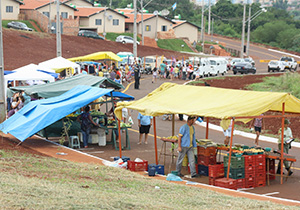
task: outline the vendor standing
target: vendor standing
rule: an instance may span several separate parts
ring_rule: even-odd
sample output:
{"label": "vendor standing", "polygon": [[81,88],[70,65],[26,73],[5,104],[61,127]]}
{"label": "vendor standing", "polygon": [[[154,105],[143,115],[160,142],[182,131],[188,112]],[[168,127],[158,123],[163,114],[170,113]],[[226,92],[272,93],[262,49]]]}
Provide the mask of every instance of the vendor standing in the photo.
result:
{"label": "vendor standing", "polygon": [[199,177],[199,174],[196,173],[195,164],[194,150],[193,147],[196,147],[195,130],[194,126],[193,125],[195,121],[196,118],[192,116],[188,116],[187,123],[181,127],[179,131],[178,146],[178,151],[179,153],[176,165],[176,170],[178,174],[178,176],[183,176],[181,173],[182,163],[185,156],[186,155],[188,156],[189,166],[190,164],[191,177],[194,178]]}
{"label": "vendor standing", "polygon": [[[287,119],[285,119],[284,122],[284,139],[283,137],[284,145],[283,152],[287,154],[288,154],[289,150],[291,147],[291,141],[290,143],[286,143],[286,141],[293,139],[292,131],[291,130],[288,126],[290,123],[291,122]],[[293,174],[293,173],[290,169],[289,162],[285,160],[283,162],[287,171],[289,176]],[[279,136],[278,143],[278,148],[280,151],[281,153],[281,127],[278,132]],[[277,172],[277,174],[281,174],[281,161],[279,161]]]}

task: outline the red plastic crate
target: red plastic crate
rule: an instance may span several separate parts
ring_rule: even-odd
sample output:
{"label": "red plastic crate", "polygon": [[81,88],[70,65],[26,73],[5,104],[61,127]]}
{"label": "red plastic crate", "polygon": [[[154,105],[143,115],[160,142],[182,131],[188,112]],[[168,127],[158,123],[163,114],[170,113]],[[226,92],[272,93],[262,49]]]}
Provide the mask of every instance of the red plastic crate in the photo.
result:
{"label": "red plastic crate", "polygon": [[258,163],[255,165],[255,169],[257,170],[261,170],[265,171],[266,166],[265,163],[260,163],[262,162]]}
{"label": "red plastic crate", "polygon": [[266,180],[266,173],[264,172],[262,173],[256,173],[255,176],[255,180]]}
{"label": "red plastic crate", "polygon": [[216,147],[207,147],[197,146],[197,154],[200,155],[207,156],[211,156],[216,155],[217,149],[216,151]]}
{"label": "red plastic crate", "polygon": [[259,166],[255,167],[255,174],[267,173],[266,172],[265,167],[264,167]]}
{"label": "red plastic crate", "polygon": [[236,179],[237,183],[237,187],[238,189],[241,188],[245,188],[245,179]]}
{"label": "red plastic crate", "polygon": [[[195,166],[196,172],[198,175],[198,164],[196,162]],[[188,171],[190,174],[190,168],[188,163]]]}
{"label": "red plastic crate", "polygon": [[220,179],[216,179],[215,182],[215,186],[226,188],[230,189],[234,189],[237,190],[237,183],[235,179],[228,178],[230,179],[224,178],[218,178]]}
{"label": "red plastic crate", "polygon": [[216,155],[207,156],[199,155],[198,156],[197,161],[198,159],[198,164],[206,166],[212,165],[216,164]]}
{"label": "red plastic crate", "polygon": [[213,177],[209,177],[209,185],[211,185],[215,186],[215,180],[218,178]]}
{"label": "red plastic crate", "polygon": [[245,182],[247,183],[248,182],[255,182],[255,176],[253,175],[250,176],[245,178]]}
{"label": "red plastic crate", "polygon": [[266,158],[265,154],[257,154],[259,155],[255,155],[255,162],[258,163],[265,163],[266,162]]}
{"label": "red plastic crate", "polygon": [[247,171],[247,173],[245,170],[245,178],[254,177],[255,177],[255,171],[250,171],[252,172]]}
{"label": "red plastic crate", "polygon": [[255,181],[255,187],[262,187],[266,185],[266,180],[261,180],[259,179]]}
{"label": "red plastic crate", "polygon": [[209,177],[219,178],[224,177],[224,165],[223,163],[221,164],[209,165]]}
{"label": "red plastic crate", "polygon": [[246,179],[245,184],[245,188],[254,188],[255,186],[255,182],[253,181],[247,181]]}
{"label": "red plastic crate", "polygon": [[245,166],[251,164],[253,165],[255,162],[255,156],[251,155],[243,155],[244,157]]}
{"label": "red plastic crate", "polygon": [[247,165],[249,166],[245,166],[245,173],[250,173],[248,174],[252,173],[250,174],[255,173],[255,170],[256,168],[253,166]]}
{"label": "red plastic crate", "polygon": [[128,169],[132,171],[147,171],[148,167],[148,161],[144,160],[142,161],[144,162],[137,162],[129,160],[127,161],[128,165]]}

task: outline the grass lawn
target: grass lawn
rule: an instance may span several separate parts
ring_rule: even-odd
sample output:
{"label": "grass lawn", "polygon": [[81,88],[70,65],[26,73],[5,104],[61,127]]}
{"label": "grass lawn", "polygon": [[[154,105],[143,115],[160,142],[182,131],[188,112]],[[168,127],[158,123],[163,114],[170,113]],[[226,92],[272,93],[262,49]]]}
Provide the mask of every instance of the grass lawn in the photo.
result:
{"label": "grass lawn", "polygon": [[[157,42],[158,47],[164,49],[176,51],[180,51],[193,52],[186,44],[183,40],[179,39],[159,39]],[[183,48],[182,46],[183,44]]]}
{"label": "grass lawn", "polygon": [[80,164],[58,159],[26,154],[21,154],[15,151],[8,151],[0,150],[0,209],[98,209],[188,209],[190,210],[195,209],[263,209],[298,209],[294,206],[285,206],[266,201],[261,201],[238,197],[234,197],[208,190],[159,180],[133,173],[127,170],[110,167],[91,164]]}
{"label": "grass lawn", "polygon": [[22,22],[26,24],[29,28],[32,28],[35,32],[36,30],[29,21],[25,20],[2,20],[2,27],[7,28],[7,24],[12,21],[18,22]]}

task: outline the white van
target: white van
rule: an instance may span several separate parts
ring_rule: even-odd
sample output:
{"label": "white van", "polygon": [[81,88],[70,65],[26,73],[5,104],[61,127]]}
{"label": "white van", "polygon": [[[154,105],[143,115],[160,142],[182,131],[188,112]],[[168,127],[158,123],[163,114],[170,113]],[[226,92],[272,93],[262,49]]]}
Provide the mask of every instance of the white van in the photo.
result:
{"label": "white van", "polygon": [[225,75],[223,74],[227,73],[227,67],[228,61],[224,58],[209,58],[211,66],[212,69],[213,67],[213,74],[216,75],[220,74]]}
{"label": "white van", "polygon": [[198,65],[194,65],[194,69],[197,69],[198,68],[199,69],[195,71],[197,72],[194,72],[195,77],[197,74],[198,76],[204,78],[202,77],[209,76],[210,74],[210,63],[208,59],[206,58],[202,58],[200,59],[199,60],[200,63],[199,68],[198,67]]}

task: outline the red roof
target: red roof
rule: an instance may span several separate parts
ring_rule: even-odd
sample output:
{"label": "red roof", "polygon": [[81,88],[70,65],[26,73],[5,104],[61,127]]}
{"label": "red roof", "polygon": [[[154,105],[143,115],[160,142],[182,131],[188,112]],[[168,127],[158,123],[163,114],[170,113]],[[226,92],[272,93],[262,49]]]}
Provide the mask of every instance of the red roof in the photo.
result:
{"label": "red roof", "polygon": [[[49,4],[49,0],[23,0],[23,2],[24,4],[20,6],[20,9],[35,9],[45,5]],[[51,2],[55,1],[56,0],[51,0]],[[63,0],[60,0],[60,2],[63,2]]]}
{"label": "red roof", "polygon": [[99,13],[104,10],[105,10],[105,7],[94,7],[90,8],[84,7],[77,7],[78,11],[75,11],[74,16],[87,17],[88,17],[94,14]]}
{"label": "red roof", "polygon": [[[125,19],[125,22],[128,23],[133,23],[134,21],[134,14],[126,14],[127,17],[129,17],[129,19]],[[153,14],[143,14],[143,20],[145,20],[154,16]],[[141,14],[137,14],[137,22],[141,22]]]}

